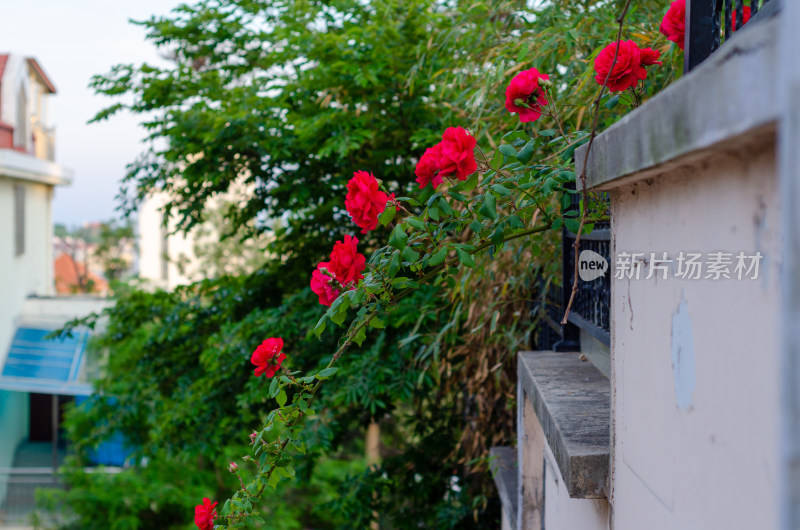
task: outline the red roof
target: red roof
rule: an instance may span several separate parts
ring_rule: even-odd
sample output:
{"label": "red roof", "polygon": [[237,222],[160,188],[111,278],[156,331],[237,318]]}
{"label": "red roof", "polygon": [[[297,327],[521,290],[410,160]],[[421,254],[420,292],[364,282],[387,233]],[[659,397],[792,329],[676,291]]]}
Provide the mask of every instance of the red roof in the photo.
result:
{"label": "red roof", "polygon": [[2,79],[4,71],[8,58],[9,58],[9,54],[0,54],[0,81],[2,81]]}
{"label": "red roof", "polygon": [[[84,264],[79,262],[75,262],[71,256],[62,252],[54,262],[54,275],[56,292],[60,294],[73,294],[78,292],[78,272],[83,276],[86,270]],[[108,286],[106,281],[90,271],[85,275],[86,280],[92,280],[92,292],[104,292],[108,290]]]}

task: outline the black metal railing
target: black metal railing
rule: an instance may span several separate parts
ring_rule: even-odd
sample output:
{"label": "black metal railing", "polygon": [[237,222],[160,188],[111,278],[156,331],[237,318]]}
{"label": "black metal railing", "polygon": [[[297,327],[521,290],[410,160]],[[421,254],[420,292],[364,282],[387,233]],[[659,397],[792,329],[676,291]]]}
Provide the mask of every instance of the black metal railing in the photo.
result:
{"label": "black metal railing", "polygon": [[[580,239],[578,255],[585,250],[594,251],[605,259],[608,265],[604,274],[598,278],[590,281],[578,280],[578,288],[566,325],[560,324],[571,294],[574,276],[575,258],[574,243],[577,236],[566,228],[562,228],[562,278],[561,287],[541,286],[539,295],[540,301],[537,308],[539,320],[532,347],[537,350],[580,351],[580,331],[583,330],[605,345],[610,346],[610,313],[611,279],[613,264],[610,245],[610,222],[595,223],[593,230],[588,234],[583,234]],[[569,194],[570,204],[566,211],[578,212],[581,194]],[[608,196],[601,196],[602,204],[608,204]]]}
{"label": "black metal railing", "polygon": [[686,35],[684,59],[684,72],[690,71],[700,64],[730,38],[747,23],[751,24],[775,15],[779,11],[780,0],[686,0]]}

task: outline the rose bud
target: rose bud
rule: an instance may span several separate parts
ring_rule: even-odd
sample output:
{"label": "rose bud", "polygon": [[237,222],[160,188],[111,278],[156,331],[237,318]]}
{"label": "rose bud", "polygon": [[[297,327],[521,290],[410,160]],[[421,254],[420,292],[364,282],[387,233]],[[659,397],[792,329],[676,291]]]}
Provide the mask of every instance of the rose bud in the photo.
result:
{"label": "rose bud", "polygon": [[231,462],[228,468],[231,473],[236,473],[238,470],[239,469],[237,464],[235,462]]}

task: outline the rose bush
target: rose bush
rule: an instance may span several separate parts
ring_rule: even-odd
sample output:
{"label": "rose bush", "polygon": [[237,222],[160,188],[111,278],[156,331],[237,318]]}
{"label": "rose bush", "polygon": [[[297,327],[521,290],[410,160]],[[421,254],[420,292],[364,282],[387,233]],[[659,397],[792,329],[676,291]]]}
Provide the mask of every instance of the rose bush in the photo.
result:
{"label": "rose bush", "polygon": [[[330,323],[339,326],[351,318],[344,340],[323,370],[303,376],[298,370],[273,379],[268,392],[280,406],[269,414],[262,429],[251,434],[254,455],[243,460],[255,464],[256,479],[238,491],[220,510],[231,528],[247,522],[254,502],[268,486],[274,487],[281,477],[294,476],[290,452],[304,452],[302,440],[297,436],[305,418],[313,414],[312,408],[318,388],[338,370],[334,365],[351,345],[362,345],[370,328],[384,328],[384,319],[396,309],[399,301],[424,284],[455,284],[456,278],[477,266],[476,256],[485,251],[495,255],[514,241],[564,226],[575,232],[604,217],[605,206],[590,201],[583,205],[584,219],[578,219],[578,213],[567,209],[575,175],[569,168],[542,164],[531,159],[537,140],[520,131],[509,134],[490,160],[479,151],[474,136],[461,126],[446,128],[439,143],[427,149],[417,164],[415,174],[422,189],[430,182],[434,189],[423,202],[407,197],[396,198],[384,191],[368,172],[357,173],[348,188],[348,210],[355,224],[373,229],[373,220],[385,226],[393,225],[386,245],[374,251],[368,261],[357,249],[358,239],[349,235],[335,243],[328,262],[321,262],[311,274],[311,288],[322,304],[330,307],[313,330],[319,336]],[[657,64],[658,53],[628,41],[613,44],[610,59],[604,49],[596,64],[608,74],[601,84],[629,88],[643,78],[643,66]],[[540,84],[547,86],[550,79],[533,68],[512,80],[506,93],[516,100],[521,99],[529,107],[547,105]],[[559,155],[561,142],[572,151],[587,140],[586,132],[567,134],[561,129],[561,136],[547,142]],[[283,345],[271,342],[260,359],[268,363]],[[560,204],[553,204],[554,191],[564,195]],[[556,109],[548,109],[557,124]],[[406,215],[395,220],[398,210]],[[617,68],[616,60],[622,61],[622,68]],[[385,207],[378,213],[379,203]]]}

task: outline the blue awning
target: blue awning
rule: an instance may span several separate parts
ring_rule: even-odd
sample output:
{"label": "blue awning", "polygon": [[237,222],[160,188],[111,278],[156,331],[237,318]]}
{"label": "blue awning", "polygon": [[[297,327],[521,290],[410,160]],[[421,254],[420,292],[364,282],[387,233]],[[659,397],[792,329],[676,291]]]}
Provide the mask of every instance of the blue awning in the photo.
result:
{"label": "blue awning", "polygon": [[17,328],[0,376],[0,390],[63,395],[90,395],[92,390],[90,385],[81,380],[82,369],[85,358],[86,343],[89,335],[87,331],[73,331],[72,337],[44,338],[55,330],[38,327],[21,326]]}

